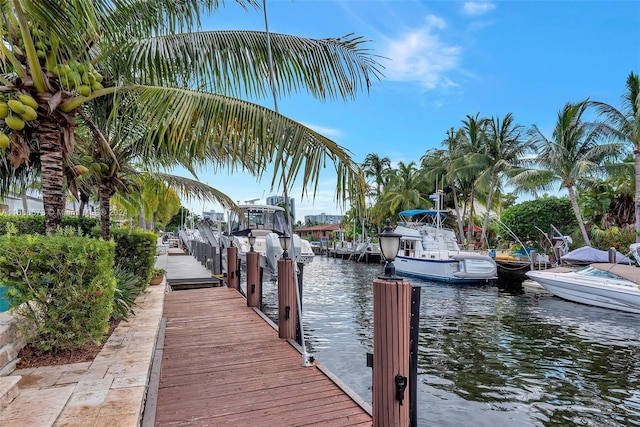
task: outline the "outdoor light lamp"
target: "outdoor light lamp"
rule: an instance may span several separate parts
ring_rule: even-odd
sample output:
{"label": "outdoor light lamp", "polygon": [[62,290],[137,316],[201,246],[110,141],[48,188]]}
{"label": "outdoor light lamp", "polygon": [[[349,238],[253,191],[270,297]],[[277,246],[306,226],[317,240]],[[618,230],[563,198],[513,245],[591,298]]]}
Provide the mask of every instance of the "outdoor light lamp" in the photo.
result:
{"label": "outdoor light lamp", "polygon": [[256,239],[256,237],[251,233],[253,232],[249,232],[248,236],[248,240],[250,247],[250,252],[254,252],[254,246]]}
{"label": "outdoor light lamp", "polygon": [[394,233],[390,225],[390,220],[387,218],[387,224],[384,229],[383,232],[378,235],[380,247],[382,254],[385,259],[384,277],[380,277],[383,279],[395,279],[395,266],[393,265],[393,261],[396,257],[400,246],[400,241],[401,235]]}
{"label": "outdoor light lamp", "polygon": [[288,258],[288,254],[287,249],[289,248],[289,244],[290,238],[288,235],[283,235],[279,236],[279,241],[281,246],[283,250],[283,259],[287,259]]}

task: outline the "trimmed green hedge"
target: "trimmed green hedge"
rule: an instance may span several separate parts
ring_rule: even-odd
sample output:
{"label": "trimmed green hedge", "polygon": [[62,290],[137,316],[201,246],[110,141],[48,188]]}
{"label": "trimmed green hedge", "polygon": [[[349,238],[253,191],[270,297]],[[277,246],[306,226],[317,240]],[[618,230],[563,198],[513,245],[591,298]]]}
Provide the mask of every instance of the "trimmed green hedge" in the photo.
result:
{"label": "trimmed green hedge", "polygon": [[11,287],[7,292],[11,309],[27,318],[31,327],[25,335],[34,339],[33,344],[42,351],[53,351],[70,350],[94,343],[100,343],[108,331],[116,283],[113,273],[115,243],[84,237],[62,234],[53,235],[20,235],[10,234],[0,237],[0,282]]}
{"label": "trimmed green hedge", "polygon": [[[7,230],[7,224],[11,223],[15,225],[18,234],[46,234],[45,221],[45,216],[36,214],[28,215],[12,215],[0,214],[0,234],[6,234]],[[75,230],[80,229],[83,235],[90,235],[93,228],[100,225],[99,218],[62,216],[62,228],[72,227]]]}
{"label": "trimmed green hedge", "polygon": [[111,234],[112,238],[115,242],[117,247],[116,254],[115,263],[123,269],[134,273],[139,279],[139,285],[145,290],[151,276],[151,272],[154,266],[158,234],[146,231],[111,228]]}

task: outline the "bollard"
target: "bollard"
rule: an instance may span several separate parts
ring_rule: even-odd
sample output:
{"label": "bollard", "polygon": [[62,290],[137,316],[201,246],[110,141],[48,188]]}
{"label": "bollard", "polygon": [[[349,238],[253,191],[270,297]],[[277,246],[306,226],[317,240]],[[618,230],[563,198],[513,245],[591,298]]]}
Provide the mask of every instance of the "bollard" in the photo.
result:
{"label": "bollard", "polygon": [[[298,278],[297,276],[298,281],[297,285],[300,298],[300,302],[301,306],[299,311],[302,312],[303,310],[302,302],[303,300],[303,284],[304,264],[300,263],[297,263],[298,271]],[[302,347],[302,341],[303,337],[301,336],[300,325],[298,321],[296,324],[296,336],[295,338],[297,343]]]}
{"label": "bollard", "polygon": [[237,274],[237,267],[238,263],[237,254],[237,248],[232,246],[232,247],[227,248],[227,287],[235,289],[239,289],[239,286]]}
{"label": "bollard", "polygon": [[257,252],[248,252],[246,255],[247,273],[246,271],[247,279],[247,288],[246,292],[247,304],[248,307],[259,307],[261,296],[261,287],[259,282],[260,276],[260,264],[259,259],[261,255]]}
{"label": "bollard", "polygon": [[610,247],[608,251],[608,262],[614,264],[617,262],[617,249],[614,247]]}
{"label": "bollard", "polygon": [[278,264],[278,320],[279,338],[288,339],[295,339],[296,335],[297,316],[296,303],[296,284],[293,277],[293,261],[290,259],[279,259]]}
{"label": "bollard", "polygon": [[532,271],[536,269],[536,261],[537,253],[535,250],[531,250],[529,253],[530,259],[530,270],[532,270]]}
{"label": "bollard", "polygon": [[380,279],[374,279],[373,285],[374,345],[373,368],[373,427],[402,426],[408,426],[410,418],[409,379],[409,359],[412,288],[408,281]]}

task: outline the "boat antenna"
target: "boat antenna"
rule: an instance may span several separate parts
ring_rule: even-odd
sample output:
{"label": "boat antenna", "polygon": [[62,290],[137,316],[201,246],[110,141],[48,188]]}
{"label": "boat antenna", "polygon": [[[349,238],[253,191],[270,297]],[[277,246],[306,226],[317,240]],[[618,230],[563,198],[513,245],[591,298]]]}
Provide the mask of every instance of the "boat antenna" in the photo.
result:
{"label": "boat antenna", "polygon": [[[293,269],[296,294],[298,318],[301,341],[302,359],[302,366],[308,367],[313,366],[313,355],[307,353],[305,341],[304,327],[303,327],[300,290],[298,284],[298,274],[297,267]],[[269,81],[273,97],[275,112],[279,114],[279,110],[277,102],[277,96],[270,35],[268,23],[266,0],[262,0],[264,17],[267,48],[267,57],[269,65]],[[289,234],[292,242],[293,262],[295,262],[296,254],[293,237],[293,222],[290,216],[290,210],[288,192],[288,184],[285,171],[286,164],[285,156],[282,156],[282,164],[281,177],[282,181],[285,210],[285,215],[289,230]],[[282,149],[284,149],[284,138],[282,141]]]}

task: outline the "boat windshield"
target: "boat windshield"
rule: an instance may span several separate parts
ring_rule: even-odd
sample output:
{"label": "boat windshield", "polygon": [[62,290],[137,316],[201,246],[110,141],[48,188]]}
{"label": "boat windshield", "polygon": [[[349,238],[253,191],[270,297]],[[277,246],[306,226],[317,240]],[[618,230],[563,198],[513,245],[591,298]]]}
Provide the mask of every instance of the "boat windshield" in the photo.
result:
{"label": "boat windshield", "polygon": [[576,271],[577,274],[594,277],[600,277],[613,279],[626,281],[628,280],[620,276],[609,271],[602,270],[591,266],[588,266],[583,268]]}
{"label": "boat windshield", "polygon": [[246,235],[252,230],[270,230],[279,234],[286,234],[287,227],[285,219],[285,214],[283,210],[271,208],[243,208],[244,216],[240,216],[236,213],[232,213],[230,220],[230,224],[231,234],[238,235]]}

